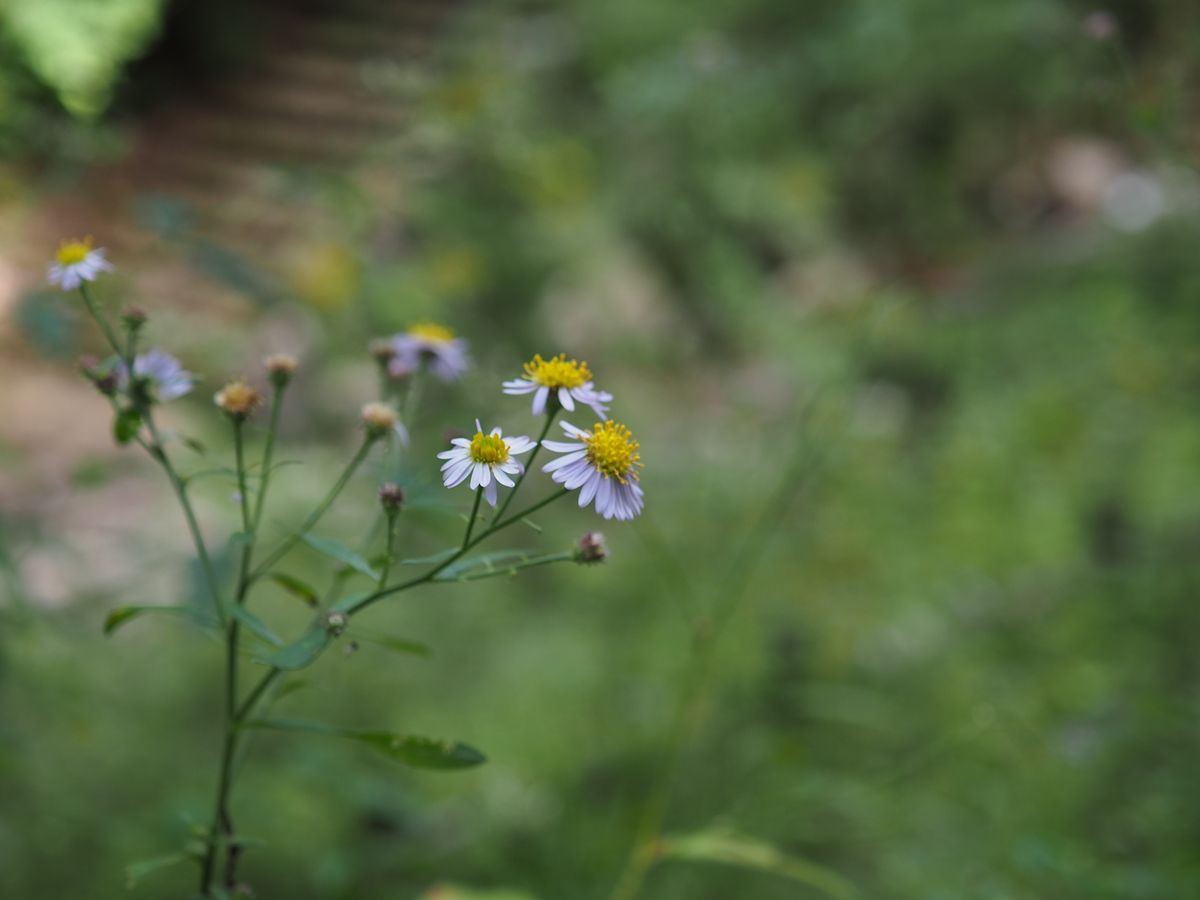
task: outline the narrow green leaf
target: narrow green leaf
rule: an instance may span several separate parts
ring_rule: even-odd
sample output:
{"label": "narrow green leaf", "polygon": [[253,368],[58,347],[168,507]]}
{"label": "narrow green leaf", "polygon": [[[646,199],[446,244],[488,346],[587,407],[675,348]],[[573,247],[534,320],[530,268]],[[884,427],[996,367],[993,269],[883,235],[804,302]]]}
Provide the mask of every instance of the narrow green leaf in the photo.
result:
{"label": "narrow green leaf", "polygon": [[319,601],[317,591],[296,577],[283,573],[271,573],[269,578],[286,591],[304,602],[311,607],[317,606]]}
{"label": "narrow green leaf", "polygon": [[310,629],[297,640],[273,652],[256,655],[257,660],[280,669],[292,671],[307,667],[320,655],[331,641],[332,637],[324,627],[317,626]]}
{"label": "narrow green leaf", "polygon": [[277,647],[282,647],[284,643],[282,639],[271,630],[263,621],[244,606],[239,604],[233,604],[231,608],[232,616],[239,621],[260,638]]}
{"label": "narrow green leaf", "polygon": [[117,607],[106,616],[103,626],[103,634],[109,635],[133,619],[149,613],[165,613],[187,617],[204,624],[211,624],[204,620],[200,619],[192,609],[183,606],[135,605]]}
{"label": "narrow green leaf", "polygon": [[118,444],[124,445],[133,440],[140,430],[142,419],[140,412],[133,408],[127,408],[120,411],[113,420],[113,435]]}
{"label": "narrow green leaf", "polygon": [[347,566],[378,582],[380,576],[359,554],[337,542],[311,535],[304,535],[303,540],[316,550],[337,560]]}
{"label": "narrow green leaf", "polygon": [[252,533],[243,531],[230,533],[229,540],[230,545],[236,547],[248,545],[253,541],[254,537]]}
{"label": "narrow green leaf", "polygon": [[399,564],[408,566],[419,565],[432,565],[440,563],[453,556],[458,552],[458,548],[448,548],[444,550],[428,556],[400,560]]}
{"label": "narrow green leaf", "polygon": [[199,455],[204,455],[206,451],[205,445],[196,438],[183,434],[179,434],[179,439],[186,447]]}
{"label": "narrow green leaf", "polygon": [[452,580],[473,574],[502,572],[517,564],[527,562],[535,558],[535,552],[528,550],[502,550],[459,560],[448,566],[437,576],[439,580]]}
{"label": "narrow green leaf", "polygon": [[845,900],[857,896],[857,891],[851,883],[838,873],[824,866],[787,854],[768,842],[723,828],[714,828],[689,834],[665,837],[661,842],[660,853],[665,857],[691,861],[719,863],[764,871],[802,883],[839,900]]}
{"label": "narrow green leaf", "polygon": [[125,869],[126,887],[132,889],[148,876],[161,869],[194,859],[190,854],[183,852],[177,852],[159,857],[128,864]]}
{"label": "narrow green leaf", "polygon": [[360,629],[354,629],[351,633],[351,637],[374,644],[404,654],[428,657],[432,655],[431,647],[423,643],[369,632],[365,632]]}
{"label": "narrow green leaf", "polygon": [[290,720],[253,720],[247,726],[273,730],[308,732],[340,737],[364,743],[391,759],[413,767],[436,770],[455,770],[475,767],[486,761],[486,757],[478,750],[466,744],[384,731],[351,729],[317,722]]}

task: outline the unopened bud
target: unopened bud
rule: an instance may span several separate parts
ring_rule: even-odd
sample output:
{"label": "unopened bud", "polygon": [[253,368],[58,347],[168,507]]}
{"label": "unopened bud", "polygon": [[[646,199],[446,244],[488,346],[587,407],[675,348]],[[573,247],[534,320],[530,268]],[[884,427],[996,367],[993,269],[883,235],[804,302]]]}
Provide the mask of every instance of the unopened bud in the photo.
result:
{"label": "unopened bud", "polygon": [[368,352],[382,365],[387,365],[395,355],[395,350],[393,342],[389,339],[385,338],[378,338],[370,341],[368,345]]}
{"label": "unopened bud", "polygon": [[398,423],[398,416],[395,410],[390,405],[378,402],[371,402],[364,405],[362,409],[362,421],[369,437],[375,439],[385,437],[394,431]]}
{"label": "unopened bud", "polygon": [[80,358],[79,363],[79,368],[81,372],[96,388],[102,394],[109,396],[114,396],[118,388],[118,379],[114,367],[100,362],[96,357],[88,355]]}
{"label": "unopened bud", "polygon": [[400,356],[394,356],[387,364],[387,373],[389,378],[393,380],[403,380],[413,375],[418,370],[412,361]]}
{"label": "unopened bud", "polygon": [[129,305],[123,311],[121,317],[123,322],[130,331],[137,331],[146,323],[148,316],[144,309],[139,306],[133,305]]}
{"label": "unopened bud", "polygon": [[264,361],[264,367],[272,384],[277,390],[286,386],[294,374],[298,366],[298,361],[293,355],[280,353],[267,356]]}
{"label": "unopened bud", "polygon": [[580,563],[587,564],[593,564],[602,562],[608,557],[608,550],[602,533],[596,532],[588,532],[583,535],[577,545],[575,552],[575,560]]}
{"label": "unopened bud", "polygon": [[393,515],[401,510],[405,501],[405,493],[402,487],[397,484],[389,482],[382,485],[379,491],[379,500],[386,514]]}
{"label": "unopened bud", "polygon": [[332,636],[337,637],[343,633],[348,623],[348,618],[343,612],[337,611],[330,611],[325,618],[325,625],[326,629]]}
{"label": "unopened bud", "polygon": [[243,380],[239,379],[229,383],[214,395],[214,403],[235,421],[243,421],[251,415],[259,406],[262,400],[261,394]]}

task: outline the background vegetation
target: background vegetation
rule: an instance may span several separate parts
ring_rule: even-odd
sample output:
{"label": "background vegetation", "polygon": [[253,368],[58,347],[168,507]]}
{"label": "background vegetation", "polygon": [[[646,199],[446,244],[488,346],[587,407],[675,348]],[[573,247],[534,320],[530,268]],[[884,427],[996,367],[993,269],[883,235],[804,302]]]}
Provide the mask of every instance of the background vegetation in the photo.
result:
{"label": "background vegetation", "polygon": [[[1200,563],[1200,322],[1194,108],[1199,13],[1187,2],[1045,3],[557,0],[465,3],[420,64],[374,74],[407,91],[404,139],[370,145],[354,170],[280,162],[289,203],[320,214],[282,242],[200,228],[184,200],[131,187],[126,219],[141,223],[104,297],[135,296],[151,310],[151,334],[207,380],[178,410],[178,425],[221,446],[209,394],[227,375],[254,371],[263,350],[301,349],[305,367],[285,427],[300,468],[282,469],[273,520],[281,531],[338,471],[372,380],[365,340],[428,316],[452,324],[471,340],[478,367],[465,384],[425,395],[401,478],[414,495],[413,524],[451,535],[460,501],[437,488],[432,453],[476,415],[528,430],[527,408],[497,391],[525,357],[564,349],[588,359],[643,444],[648,511],[636,524],[606,528],[614,556],[603,569],[542,569],[513,580],[434,588],[372,613],[371,628],[431,644],[427,660],[364,646],[328,656],[279,709],[349,725],[383,725],[465,739],[489,754],[486,767],[445,777],[405,770],[335,740],[258,739],[238,791],[239,822],[267,845],[248,854],[243,871],[262,897],[487,897],[550,900],[608,897],[638,833],[669,835],[641,895],[661,899],[821,897],[821,878],[782,855],[829,868],[869,898],[1180,898],[1200,892],[1197,715]],[[43,294],[31,261],[7,317],[0,521],[0,892],[7,896],[126,897],[125,864],[174,850],[207,812],[215,763],[219,648],[183,628],[146,620],[107,640],[99,626],[114,605],[185,597],[194,588],[181,521],[150,467],[108,447],[100,410],[62,425],[62,409],[91,410],[100,399],[45,379],[95,342],[70,302]],[[171,66],[161,51],[183,40],[169,4],[113,0],[86,30],[79,3],[0,5],[6,236],[20,261],[18,225],[67,194],[83,201],[163,103],[191,102],[197,85],[238,72],[257,45],[252,14],[193,29],[188,66]],[[322,533],[353,537],[365,530],[381,468],[356,484]],[[209,528],[235,527],[228,483],[198,486]],[[184,866],[154,874],[132,896],[185,896],[194,877]],[[592,515],[564,507],[545,518],[547,541],[595,527]],[[262,616],[296,629],[308,614],[283,595],[262,595]],[[138,275],[169,260],[175,280]]]}

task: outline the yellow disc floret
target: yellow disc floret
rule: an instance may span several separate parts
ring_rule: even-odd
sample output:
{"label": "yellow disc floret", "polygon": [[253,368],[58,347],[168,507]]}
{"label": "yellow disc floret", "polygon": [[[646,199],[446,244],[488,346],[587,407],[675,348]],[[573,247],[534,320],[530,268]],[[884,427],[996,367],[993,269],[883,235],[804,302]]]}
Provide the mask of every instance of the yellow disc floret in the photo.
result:
{"label": "yellow disc floret", "polygon": [[93,238],[89,236],[83,240],[65,241],[61,243],[56,255],[57,261],[60,265],[67,266],[82,262],[93,249]]}
{"label": "yellow disc floret", "polygon": [[469,451],[471,459],[476,462],[494,465],[506,462],[510,456],[507,444],[500,435],[486,435],[481,432],[476,432],[470,444]]}
{"label": "yellow disc floret", "polygon": [[411,324],[407,331],[408,336],[419,338],[438,343],[444,343],[454,340],[455,335],[452,330],[439,324],[427,321]]}
{"label": "yellow disc floret", "polygon": [[549,360],[544,359],[538,354],[531,361],[524,364],[524,370],[529,380],[552,389],[567,388],[575,388],[591,381],[593,377],[586,363],[575,360],[567,360],[566,354],[561,354]]}
{"label": "yellow disc floret", "polygon": [[593,467],[607,477],[612,477],[624,485],[630,479],[637,480],[638,476],[636,469],[642,465],[638,451],[640,446],[626,426],[608,420],[605,424],[595,423],[592,434],[581,437],[586,447],[587,458]]}

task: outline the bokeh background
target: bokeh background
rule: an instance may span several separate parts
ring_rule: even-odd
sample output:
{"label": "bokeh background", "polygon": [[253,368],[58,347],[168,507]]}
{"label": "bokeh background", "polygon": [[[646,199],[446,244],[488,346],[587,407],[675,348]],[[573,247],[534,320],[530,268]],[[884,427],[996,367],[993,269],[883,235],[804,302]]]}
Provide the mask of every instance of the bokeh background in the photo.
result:
{"label": "bokeh background", "polygon": [[[252,746],[234,804],[239,828],[265,844],[247,854],[242,873],[262,898],[609,898],[638,835],[662,838],[639,896],[656,900],[821,897],[852,888],[869,898],[1179,898],[1200,895],[1200,414],[1200,180],[1196,172],[1200,9],[1185,0],[1125,0],[1100,8],[1063,0],[654,0],[293,0],[3,0],[0,11],[0,893],[7,897],[186,897],[194,885],[191,866],[166,867],[127,889],[127,864],[173,852],[208,815],[219,739],[221,646],[182,623],[145,619],[105,639],[103,617],[121,603],[186,602],[199,590],[181,518],[151,462],[112,443],[105,404],[75,372],[76,357],[102,348],[75,300],[45,289],[44,266],[61,237],[92,233],[120,267],[97,291],[112,308],[133,299],[149,309],[151,342],[179,355],[204,382],[166,415],[211,449],[182,463],[193,471],[224,462],[225,430],[208,399],[228,376],[257,375],[265,352],[292,351],[304,360],[283,424],[286,447],[268,522],[280,534],[322,493],[354,447],[357,408],[375,392],[367,341],[422,318],[446,322],[470,340],[477,367],[462,384],[425,391],[411,453],[396,472],[378,458],[318,531],[351,542],[366,530],[379,480],[398,474],[414,498],[403,539],[416,553],[455,539],[467,494],[441,491],[432,454],[476,417],[534,431],[525,403],[497,390],[534,351],[586,357],[642,443],[647,511],[636,523],[607,527],[611,561],[408,594],[368,614],[370,628],[431,645],[428,659],[372,646],[325,654],[279,713],[461,738],[488,753],[486,766],[452,775],[408,770],[336,738],[263,735]],[[202,524],[227,565],[236,516],[227,479],[196,481]],[[544,516],[541,546],[565,546],[598,520],[566,505]],[[279,630],[300,629],[308,611],[266,587],[254,607]],[[297,550],[288,570],[319,582],[323,559]]]}

